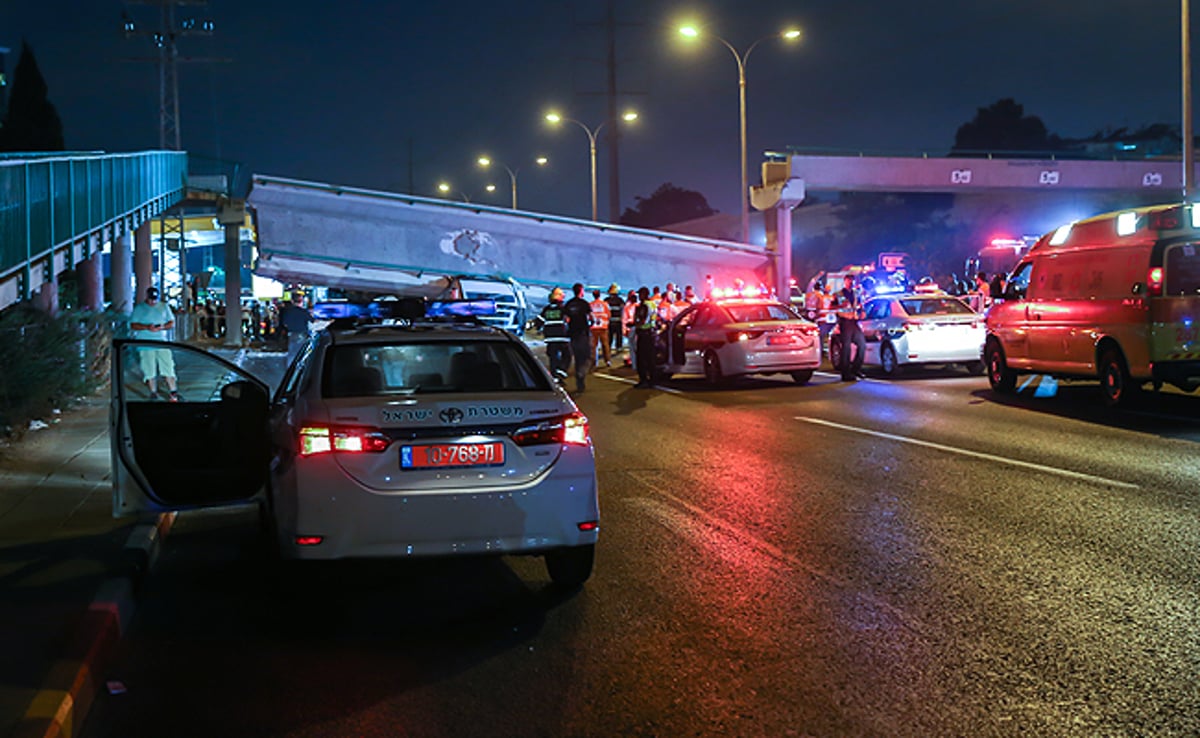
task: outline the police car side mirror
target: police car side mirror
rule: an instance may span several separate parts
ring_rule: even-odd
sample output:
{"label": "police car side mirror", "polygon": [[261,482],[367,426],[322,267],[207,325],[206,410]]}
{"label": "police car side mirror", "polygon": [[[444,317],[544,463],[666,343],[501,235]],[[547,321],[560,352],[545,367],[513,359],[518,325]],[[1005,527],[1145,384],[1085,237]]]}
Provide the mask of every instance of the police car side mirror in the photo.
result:
{"label": "police car side mirror", "polygon": [[1132,285],[1131,290],[1132,295],[1143,295],[1146,291],[1146,287],[1145,283],[1141,282],[1137,282]]}

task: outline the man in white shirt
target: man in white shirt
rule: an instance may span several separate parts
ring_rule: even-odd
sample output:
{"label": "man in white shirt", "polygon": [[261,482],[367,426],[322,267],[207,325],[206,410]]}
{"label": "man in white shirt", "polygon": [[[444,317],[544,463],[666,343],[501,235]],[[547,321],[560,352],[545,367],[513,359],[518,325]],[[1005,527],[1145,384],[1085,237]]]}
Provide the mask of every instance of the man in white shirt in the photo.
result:
{"label": "man in white shirt", "polygon": [[[136,305],[131,313],[130,324],[133,339],[164,341],[167,332],[174,327],[173,314],[168,306],[158,301],[159,293],[157,288],[149,287],[146,291],[145,301]],[[139,347],[138,351],[142,373],[150,393],[151,399],[158,399],[157,378],[162,375],[169,391],[169,401],[177,403],[180,399],[177,389],[175,368],[172,351],[168,348]]]}

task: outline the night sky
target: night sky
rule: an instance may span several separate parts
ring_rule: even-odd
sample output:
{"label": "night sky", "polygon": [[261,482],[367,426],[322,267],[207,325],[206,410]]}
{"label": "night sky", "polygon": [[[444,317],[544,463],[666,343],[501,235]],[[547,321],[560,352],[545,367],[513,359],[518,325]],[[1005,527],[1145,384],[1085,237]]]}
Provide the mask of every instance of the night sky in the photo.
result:
{"label": "night sky", "polygon": [[[999,98],[1013,97],[1060,137],[1083,137],[1103,128],[1180,121],[1180,4],[1172,0],[892,0],[728,1],[689,5],[659,0],[617,0],[620,107],[636,109],[641,117],[621,139],[622,208],[667,182],[699,191],[721,212],[738,212],[739,169],[737,68],[732,54],[715,40],[687,44],[673,29],[680,18],[696,19],[740,49],[792,23],[803,29],[804,39],[793,46],[773,39],[757,46],[747,65],[751,183],[756,181],[761,152],[791,146],[839,151],[945,155],[959,126]],[[207,6],[183,10],[215,21],[214,36],[181,40],[182,56],[228,58],[228,63],[181,66],[182,143],[191,153],[237,161],[252,172],[409,192],[411,143],[412,192],[430,196],[443,178],[476,201],[508,205],[508,174],[484,175],[473,163],[485,151],[518,172],[521,209],[587,217],[591,211],[587,135],[575,125],[553,130],[541,120],[550,106],[593,127],[604,119],[604,0],[409,2],[353,0],[211,0]],[[149,39],[122,36],[122,8],[145,27],[155,25],[157,8],[112,0],[0,0],[0,46],[11,47],[10,74],[23,38],[32,45],[72,149],[119,151],[150,149],[158,146],[156,67],[122,60],[153,55]],[[607,151],[602,140],[599,153],[601,218],[608,212]],[[546,170],[531,164],[539,153],[552,159]],[[482,191],[487,180],[499,185],[495,196]]]}

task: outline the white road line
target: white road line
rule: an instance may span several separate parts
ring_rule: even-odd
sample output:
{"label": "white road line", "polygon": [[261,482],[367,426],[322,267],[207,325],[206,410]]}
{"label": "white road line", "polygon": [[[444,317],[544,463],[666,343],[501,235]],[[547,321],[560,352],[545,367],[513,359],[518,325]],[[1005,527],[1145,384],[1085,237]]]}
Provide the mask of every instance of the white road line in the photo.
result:
{"label": "white road line", "polygon": [[[595,372],[593,376],[633,385],[637,383],[638,380],[600,372]],[[673,394],[684,394],[681,390],[665,387],[660,384],[656,384],[652,389]]]}
{"label": "white road line", "polygon": [[1128,489],[1140,489],[1138,485],[1063,469],[945,445],[913,438],[866,429],[811,417],[795,416],[796,420],[808,423],[919,446],[1037,471],[1094,483]]}

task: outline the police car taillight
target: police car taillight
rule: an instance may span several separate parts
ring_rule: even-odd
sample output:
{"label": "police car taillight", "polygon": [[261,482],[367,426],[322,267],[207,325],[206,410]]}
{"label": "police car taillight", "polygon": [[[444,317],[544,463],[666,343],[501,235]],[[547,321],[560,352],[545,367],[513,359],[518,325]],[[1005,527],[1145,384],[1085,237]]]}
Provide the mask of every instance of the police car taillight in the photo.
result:
{"label": "police car taillight", "polygon": [[317,454],[333,452],[344,453],[376,453],[384,451],[390,446],[391,439],[377,428],[360,426],[308,425],[301,427],[299,434],[299,452],[301,456],[309,456]]}
{"label": "police car taillight", "polygon": [[545,421],[536,425],[521,428],[511,434],[512,441],[519,446],[526,446],[559,443],[566,445],[587,445],[589,441],[588,419],[581,413],[573,413],[562,417]]}
{"label": "police car taillight", "polygon": [[1163,292],[1163,282],[1164,276],[1162,267],[1154,267],[1149,270],[1147,281],[1147,291],[1150,296],[1162,296]]}
{"label": "police car taillight", "polygon": [[733,331],[727,333],[727,341],[731,343],[748,341],[756,339],[763,335],[763,331]]}

